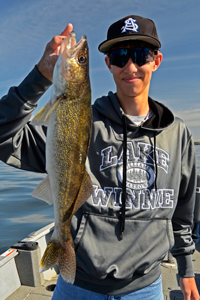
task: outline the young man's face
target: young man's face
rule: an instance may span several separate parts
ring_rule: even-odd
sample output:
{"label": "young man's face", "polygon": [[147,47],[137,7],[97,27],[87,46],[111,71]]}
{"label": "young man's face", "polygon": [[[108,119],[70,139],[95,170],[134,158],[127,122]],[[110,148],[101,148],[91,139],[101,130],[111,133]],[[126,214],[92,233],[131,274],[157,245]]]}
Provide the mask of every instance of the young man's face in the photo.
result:
{"label": "young man's face", "polygon": [[[149,90],[152,73],[156,71],[160,64],[162,59],[162,54],[158,53],[154,56],[153,54],[154,60],[146,63],[140,67],[137,63],[133,63],[131,57],[126,64],[122,68],[110,63],[110,57],[106,56],[105,60],[108,67],[112,74],[117,87],[117,95],[120,100],[122,100],[126,97],[134,97],[134,98],[139,96],[144,97],[148,97]],[[117,49],[126,48],[143,47],[147,46],[142,42],[137,42],[134,46],[131,42],[130,44],[125,43],[121,43],[113,48],[111,52]]]}

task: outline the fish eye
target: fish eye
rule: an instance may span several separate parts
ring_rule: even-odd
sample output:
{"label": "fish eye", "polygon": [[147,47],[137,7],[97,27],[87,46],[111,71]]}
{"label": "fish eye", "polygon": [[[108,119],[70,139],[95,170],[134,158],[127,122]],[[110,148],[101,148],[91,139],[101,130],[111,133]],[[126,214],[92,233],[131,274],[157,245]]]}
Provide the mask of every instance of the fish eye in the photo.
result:
{"label": "fish eye", "polygon": [[85,64],[86,62],[86,57],[82,55],[78,58],[78,62],[81,64]]}

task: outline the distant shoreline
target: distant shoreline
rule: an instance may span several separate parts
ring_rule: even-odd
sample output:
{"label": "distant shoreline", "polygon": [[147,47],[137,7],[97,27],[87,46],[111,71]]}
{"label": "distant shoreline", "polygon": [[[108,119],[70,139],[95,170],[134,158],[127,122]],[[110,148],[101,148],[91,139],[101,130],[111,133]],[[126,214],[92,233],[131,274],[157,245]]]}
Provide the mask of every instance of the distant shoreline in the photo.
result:
{"label": "distant shoreline", "polygon": [[200,142],[194,142],[194,145],[200,145]]}

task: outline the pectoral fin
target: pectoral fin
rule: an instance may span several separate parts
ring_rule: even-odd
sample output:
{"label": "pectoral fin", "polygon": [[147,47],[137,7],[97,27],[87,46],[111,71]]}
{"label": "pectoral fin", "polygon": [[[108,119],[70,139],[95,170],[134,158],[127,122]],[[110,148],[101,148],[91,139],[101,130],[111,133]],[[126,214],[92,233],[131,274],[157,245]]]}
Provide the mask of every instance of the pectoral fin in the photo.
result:
{"label": "pectoral fin", "polygon": [[43,125],[48,126],[49,120],[49,118],[52,112],[57,106],[59,102],[60,98],[61,100],[63,96],[62,94],[56,101],[52,106],[51,100],[38,112],[32,120],[31,123],[34,125]]}
{"label": "pectoral fin", "polygon": [[33,190],[32,195],[32,196],[45,201],[46,202],[51,205],[52,203],[53,205],[53,199],[52,197],[50,184],[49,180],[49,176],[47,175],[39,185]]}
{"label": "pectoral fin", "polygon": [[50,115],[49,112],[50,111],[52,106],[51,101],[49,101],[34,117],[31,121],[31,124],[36,125],[43,125],[48,126],[48,120]]}
{"label": "pectoral fin", "polygon": [[84,203],[91,195],[93,192],[93,187],[89,174],[85,171],[81,185],[79,191],[77,198],[75,202],[72,214],[76,214],[75,213]]}

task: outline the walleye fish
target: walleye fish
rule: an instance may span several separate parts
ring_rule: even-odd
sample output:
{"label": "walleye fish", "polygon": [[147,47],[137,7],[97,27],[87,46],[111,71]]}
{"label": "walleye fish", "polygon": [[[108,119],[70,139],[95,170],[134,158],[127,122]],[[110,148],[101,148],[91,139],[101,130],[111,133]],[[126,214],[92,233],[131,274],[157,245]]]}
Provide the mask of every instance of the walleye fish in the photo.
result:
{"label": "walleye fish", "polygon": [[73,284],[75,279],[76,267],[76,262],[73,242],[70,231],[71,221],[72,216],[89,197],[92,193],[93,189],[90,178],[85,168],[85,162],[89,145],[91,130],[92,115],[91,104],[91,93],[89,75],[89,56],[86,36],[82,36],[81,40],[76,45],[76,37],[73,31],[62,42],[58,59],[54,68],[52,93],[50,101],[39,111],[32,121],[33,124],[38,125],[42,124],[48,126],[47,130],[46,153],[46,163],[47,177],[37,186],[32,195],[49,203],[54,205],[55,226],[53,234],[42,258],[40,267],[42,271],[58,264],[62,276],[65,281]]}

